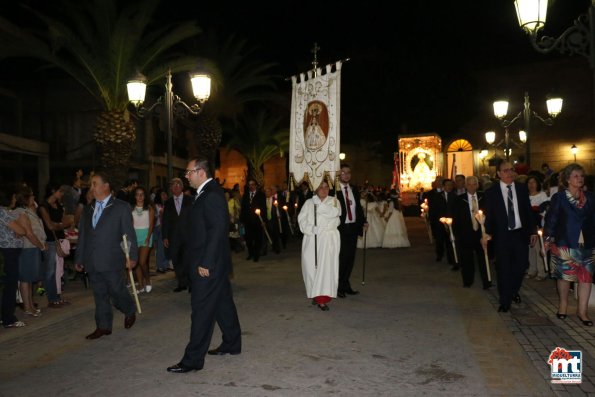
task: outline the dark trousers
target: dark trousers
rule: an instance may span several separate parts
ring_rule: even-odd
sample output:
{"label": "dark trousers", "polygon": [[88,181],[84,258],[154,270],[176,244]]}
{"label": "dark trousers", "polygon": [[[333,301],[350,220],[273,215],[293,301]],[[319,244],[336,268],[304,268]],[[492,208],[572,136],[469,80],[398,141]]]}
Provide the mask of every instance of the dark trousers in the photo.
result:
{"label": "dark trousers", "polygon": [[469,245],[461,245],[458,250],[459,260],[461,267],[462,278],[464,286],[470,286],[473,284],[475,275],[475,263],[477,263],[481,280],[482,280],[483,288],[487,288],[491,285],[488,279],[484,252],[480,242],[478,241]]}
{"label": "dark trousers", "polygon": [[339,279],[338,292],[343,292],[351,290],[351,286],[349,280],[353,269],[357,247],[358,231],[357,225],[354,223],[347,223],[342,225],[340,231],[340,236],[341,244],[339,256]]}
{"label": "dark trousers", "polygon": [[108,330],[112,330],[113,317],[112,302],[114,307],[127,316],[130,316],[136,312],[135,305],[132,298],[125,285],[126,281],[122,271],[109,271],[107,272],[93,272],[89,273],[89,277],[93,292],[95,303],[95,319],[97,328]]}
{"label": "dark trousers", "polygon": [[246,229],[246,233],[245,238],[249,256],[256,260],[259,259],[262,248],[263,232],[261,224],[245,224]]}
{"label": "dark trousers", "polygon": [[452,246],[452,244],[450,240],[450,236],[443,224],[440,223],[432,225],[432,230],[435,241],[435,247],[436,257],[438,260],[442,259],[446,251],[447,261],[450,264],[455,264],[454,252]]}
{"label": "dark trousers", "polygon": [[221,351],[232,352],[241,352],[241,331],[237,313],[233,298],[230,281],[227,275],[214,278],[209,277],[203,278],[196,275],[192,279],[191,308],[192,306],[190,340],[186,348],[181,363],[190,367],[200,369],[204,367],[204,358],[209,348],[216,321],[222,331],[222,342],[218,347]]}
{"label": "dark trousers", "polygon": [[528,246],[525,235],[521,230],[516,231],[508,231],[502,236],[498,235],[494,242],[495,248],[497,283],[500,304],[503,306],[509,306],[513,297],[517,294],[521,287],[524,275],[529,266],[528,257]]}
{"label": "dark trousers", "polygon": [[2,253],[4,260],[4,280],[5,280],[2,294],[1,315],[2,323],[6,326],[14,323],[19,320],[15,317],[16,296],[19,274],[19,259],[22,249],[20,248],[0,248],[0,252]]}
{"label": "dark trousers", "polygon": [[183,253],[184,249],[182,248],[177,250],[169,250],[167,254],[171,257],[172,262],[177,282],[178,282],[178,287],[183,288],[187,288],[190,283],[190,279],[189,275],[188,270],[184,262]]}
{"label": "dark trousers", "polygon": [[[280,253],[281,245],[281,237],[277,221],[269,220],[267,223],[267,230],[272,241],[272,250],[276,253]],[[268,244],[268,238],[265,243]],[[266,253],[266,247],[265,250]]]}

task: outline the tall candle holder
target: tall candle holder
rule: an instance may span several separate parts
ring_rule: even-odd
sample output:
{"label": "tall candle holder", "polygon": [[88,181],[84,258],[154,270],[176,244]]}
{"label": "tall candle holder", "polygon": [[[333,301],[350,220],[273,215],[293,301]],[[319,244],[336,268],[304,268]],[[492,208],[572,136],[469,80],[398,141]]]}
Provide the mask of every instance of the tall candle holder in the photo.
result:
{"label": "tall candle holder", "polygon": [[[485,227],[484,222],[485,224],[485,215],[484,215],[482,210],[479,210],[475,215],[475,219],[477,220],[480,225],[482,237],[482,239],[486,237]],[[491,282],[491,275],[488,254],[487,247],[486,247],[482,249],[484,250],[484,255],[487,277],[488,277],[488,281]]]}
{"label": "tall candle holder", "polygon": [[266,225],[263,220],[261,216],[261,212],[260,209],[257,208],[255,211],[256,214],[260,220],[262,228],[265,233],[270,244],[272,245],[272,240],[266,228]]}

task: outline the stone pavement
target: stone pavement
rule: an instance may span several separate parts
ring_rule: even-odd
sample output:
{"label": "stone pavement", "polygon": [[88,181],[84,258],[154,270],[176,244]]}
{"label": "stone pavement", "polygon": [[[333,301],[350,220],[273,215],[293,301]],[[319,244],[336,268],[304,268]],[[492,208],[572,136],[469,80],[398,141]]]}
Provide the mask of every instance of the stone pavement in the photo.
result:
{"label": "stone pavement", "polygon": [[[41,318],[27,318],[17,309],[18,316],[29,324],[24,329],[0,329],[0,396],[189,396],[315,396],[332,395],[353,396],[537,396],[595,395],[593,369],[595,347],[592,329],[586,329],[571,315],[564,321],[556,319],[555,286],[551,280],[542,282],[527,280],[522,291],[523,304],[513,306],[511,313],[498,314],[496,291],[483,291],[479,282],[469,289],[462,288],[460,276],[443,263],[436,263],[420,218],[406,218],[412,247],[401,249],[371,249],[367,251],[365,282],[362,286],[362,255],[359,251],[352,283],[362,294],[332,301],[328,312],[319,311],[305,296],[299,260],[300,242],[296,238],[281,255],[269,254],[257,263],[245,261],[245,253],[234,254],[234,295],[242,327],[243,350],[240,356],[207,357],[204,370],[187,374],[169,374],[164,370],[181,358],[189,333],[189,296],[186,292],[172,293],[175,283],[172,273],[153,277],[153,292],[141,296],[142,310],[135,326],[129,330],[123,329],[123,315],[116,311],[113,334],[93,342],[83,338],[94,329],[92,294],[78,281],[68,281],[65,296],[73,305],[60,309],[44,309]],[[546,361],[550,351],[557,346],[583,350],[583,385],[551,385]],[[217,347],[221,336],[216,326],[212,346]]]}

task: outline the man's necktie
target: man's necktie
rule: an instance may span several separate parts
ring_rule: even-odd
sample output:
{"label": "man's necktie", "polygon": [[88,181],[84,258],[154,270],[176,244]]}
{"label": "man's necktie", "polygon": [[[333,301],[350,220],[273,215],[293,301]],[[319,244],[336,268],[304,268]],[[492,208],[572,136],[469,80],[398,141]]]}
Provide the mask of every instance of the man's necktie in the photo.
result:
{"label": "man's necktie", "polygon": [[507,197],[507,201],[508,207],[507,211],[508,219],[508,226],[510,230],[512,230],[516,228],[515,216],[513,199],[512,188],[511,190],[512,185],[507,185],[508,190]]}
{"label": "man's necktie", "polygon": [[353,217],[351,209],[351,201],[349,197],[348,188],[348,186],[345,186],[344,189],[345,191],[346,205],[348,220],[351,221],[353,220]]}
{"label": "man's necktie", "polygon": [[97,201],[96,204],[95,212],[92,219],[92,224],[93,228],[95,228],[102,213],[103,209],[103,201]]}
{"label": "man's necktie", "polygon": [[250,204],[252,201],[254,196],[254,192],[250,192]]}
{"label": "man's necktie", "polygon": [[175,200],[175,205],[178,216],[180,213],[181,208],[180,201],[180,197],[176,197],[174,198]]}
{"label": "man's necktie", "polygon": [[473,195],[472,198],[472,218],[473,230],[476,231],[479,229],[479,224],[475,216],[478,212],[478,203],[475,195]]}
{"label": "man's necktie", "polygon": [[445,202],[448,202],[448,193],[446,191],[444,192]]}
{"label": "man's necktie", "polygon": [[271,210],[272,204],[272,198],[268,198],[267,201],[267,219],[270,220],[272,219],[272,214]]}

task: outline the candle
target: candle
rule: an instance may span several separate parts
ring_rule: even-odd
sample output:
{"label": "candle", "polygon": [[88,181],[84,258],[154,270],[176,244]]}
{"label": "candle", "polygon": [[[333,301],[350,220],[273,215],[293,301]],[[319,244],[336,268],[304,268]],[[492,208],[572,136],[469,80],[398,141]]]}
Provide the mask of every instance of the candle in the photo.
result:
{"label": "candle", "polygon": [[548,273],[549,275],[549,267],[547,263],[547,258],[543,237],[543,232],[540,228],[538,231],[539,240],[540,240],[542,259],[543,257],[544,269],[547,275]]}
{"label": "candle", "polygon": [[[287,205],[283,205],[283,209],[287,214],[289,220],[288,210],[288,206]],[[290,230],[293,236],[294,232],[291,222],[288,221],[288,224],[290,228]]]}
{"label": "candle", "polygon": [[256,214],[259,218],[261,222],[261,224],[269,242],[272,246],[272,240],[266,228],[266,226],[262,218],[261,217],[261,213],[260,209],[257,208],[255,211]]}
{"label": "candle", "polygon": [[[485,221],[485,217],[482,210],[478,210],[478,211],[475,215],[476,220],[477,220],[481,227],[482,239],[487,237],[486,236],[485,227],[484,225]],[[488,281],[491,282],[491,275],[488,255],[487,248],[484,248],[484,256]]]}
{"label": "candle", "polygon": [[273,205],[275,206],[275,210],[277,215],[279,230],[280,233],[282,233],[282,227],[280,214],[278,210],[278,201],[276,200],[274,200]]}

